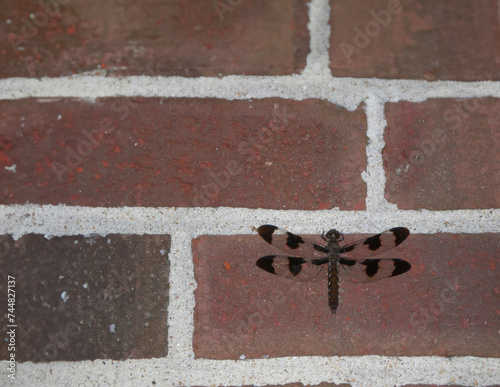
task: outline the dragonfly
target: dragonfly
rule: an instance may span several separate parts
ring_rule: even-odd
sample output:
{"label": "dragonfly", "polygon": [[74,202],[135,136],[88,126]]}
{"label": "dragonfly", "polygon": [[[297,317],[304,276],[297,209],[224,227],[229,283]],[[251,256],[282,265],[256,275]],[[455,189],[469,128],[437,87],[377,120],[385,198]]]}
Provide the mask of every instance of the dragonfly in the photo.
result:
{"label": "dragonfly", "polygon": [[[366,258],[381,254],[399,245],[406,240],[410,233],[408,229],[403,227],[395,227],[378,234],[341,246],[339,242],[344,240],[343,234],[333,228],[320,236],[326,243],[320,244],[272,225],[262,225],[257,230],[259,235],[268,243],[288,255],[268,255],[257,260],[256,265],[264,271],[297,281],[317,281],[325,277],[319,273],[327,272],[328,278],[328,301],[331,312],[335,314],[339,305],[339,274],[342,279],[357,283],[364,283],[373,282],[403,274],[411,269],[411,264],[403,259],[393,258]],[[323,269],[327,266],[327,270]]]}

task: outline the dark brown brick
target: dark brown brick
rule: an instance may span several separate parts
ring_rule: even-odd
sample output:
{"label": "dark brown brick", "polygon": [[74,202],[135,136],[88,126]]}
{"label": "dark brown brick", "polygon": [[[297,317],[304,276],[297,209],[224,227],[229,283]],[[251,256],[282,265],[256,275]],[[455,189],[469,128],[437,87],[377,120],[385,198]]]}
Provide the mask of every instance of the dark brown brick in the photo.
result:
{"label": "dark brown brick", "polygon": [[3,4],[0,26],[2,63],[0,77],[57,77],[101,68],[115,75],[156,75],[196,77],[238,74],[257,75],[286,75],[302,71],[305,66],[309,43],[307,5],[306,0],[245,0],[235,7],[228,5],[238,3],[229,0],[214,1],[176,0],[152,3],[129,0],[100,2],[95,0],[82,0],[77,2],[42,0],[44,7],[33,1],[21,0]]}
{"label": "dark brown brick", "polygon": [[[65,361],[93,360],[98,358],[117,359],[163,357],[167,355],[167,327],[168,285],[170,237],[166,235],[136,235],[80,236],[54,237],[48,241],[43,235],[29,234],[16,241],[9,236],[0,236],[0,272],[2,280],[0,284],[0,294],[6,295],[7,275],[15,277],[15,292],[16,296],[15,315],[17,325],[16,340],[16,360],[22,362]],[[7,326],[5,305],[2,301],[0,322],[3,327]],[[1,345],[0,350],[0,360],[6,360],[8,356],[7,346]]]}
{"label": "dark brown brick", "polygon": [[498,151],[498,129],[500,125],[500,103],[496,98],[454,100],[450,99],[433,99],[420,103],[405,102],[386,105],[387,126],[383,154],[387,175],[386,198],[401,209],[423,209],[436,210],[499,208],[498,182],[500,178]]}
{"label": "dark brown brick", "polygon": [[295,101],[276,99],[249,101],[233,101],[210,99],[99,99],[95,104],[74,100],[30,100],[0,101],[0,182],[0,204],[26,203],[83,205],[88,206],[216,206],[223,206],[304,209],[324,209],[336,207],[347,210],[365,209],[366,187],[360,176],[366,165],[366,118],[362,108],[352,112],[320,100]]}
{"label": "dark brown brick", "polygon": [[499,32],[498,3],[494,0],[456,0],[452,2],[439,0],[331,0],[331,28],[330,49],[331,69],[334,76],[348,77],[412,79],[473,81],[500,79],[500,54],[497,39]]}
{"label": "dark brown brick", "polygon": [[[238,358],[242,355],[251,358],[290,356],[375,355],[398,356],[475,356],[500,357],[500,288],[498,279],[500,274],[500,247],[498,234],[446,234],[426,235],[416,234],[387,256],[404,258],[411,262],[413,268],[404,275],[369,284],[355,284],[341,281],[340,305],[336,315],[332,315],[328,307],[326,277],[324,282],[295,282],[262,271],[254,264],[259,257],[278,252],[256,236],[202,236],[195,240],[193,247],[196,278],[198,285],[196,292],[194,348],[196,357],[217,359]],[[346,242],[363,236],[349,235]]]}

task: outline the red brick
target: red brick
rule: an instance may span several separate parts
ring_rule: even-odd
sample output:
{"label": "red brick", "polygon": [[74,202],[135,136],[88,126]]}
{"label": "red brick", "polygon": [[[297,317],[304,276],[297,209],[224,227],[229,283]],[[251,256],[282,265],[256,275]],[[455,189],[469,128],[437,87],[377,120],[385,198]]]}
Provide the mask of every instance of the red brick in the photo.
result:
{"label": "red brick", "polygon": [[[167,355],[167,327],[168,285],[170,236],[164,235],[124,235],[55,237],[49,240],[42,235],[29,234],[16,241],[9,236],[0,236],[0,272],[1,276],[0,293],[6,296],[7,276],[14,276],[16,303],[14,313],[17,325],[16,340],[16,360],[21,362],[68,361],[91,360],[99,358],[116,359],[163,357]],[[6,302],[2,302],[0,309],[0,322],[3,327],[7,326]],[[9,353],[3,344],[0,348],[0,360],[7,360]],[[115,324],[114,333],[111,332],[110,324]]]}
{"label": "red brick", "polygon": [[495,208],[500,207],[500,197],[498,193],[498,181],[500,181],[498,150],[498,129],[500,125],[500,103],[497,98],[459,100],[451,99],[433,99],[420,103],[405,102],[386,105],[386,114],[387,124],[383,154],[387,175],[386,198],[401,209],[424,209],[435,210]]}
{"label": "red brick", "polygon": [[[94,104],[73,100],[38,100],[0,101],[0,179],[4,184],[0,193],[0,204],[26,203],[83,205],[88,206],[221,206],[310,209],[339,207],[348,210],[365,208],[366,187],[359,174],[366,168],[366,118],[362,108],[352,112],[320,100],[293,101],[277,99],[250,101],[233,101],[209,99],[131,99],[100,99]],[[90,141],[83,131],[94,132],[94,146],[89,148]],[[15,171],[4,169],[16,164]]]}
{"label": "red brick", "polygon": [[[193,251],[197,284],[195,315],[194,349],[196,358],[234,359],[244,355],[248,358],[291,356],[374,355],[401,356],[500,356],[500,284],[500,247],[498,234],[443,234],[429,235],[415,234],[388,256],[408,259],[413,268],[404,275],[369,284],[340,283],[341,295],[339,308],[336,315],[332,315],[328,307],[326,277],[324,282],[295,282],[262,271],[254,264],[259,257],[278,252],[256,236],[203,236],[194,240]],[[363,236],[350,235],[346,242]]]}
{"label": "red brick", "polygon": [[[473,81],[480,80],[500,80],[500,56],[497,38],[499,34],[498,3],[494,0],[456,0],[451,2],[444,0],[331,0],[331,28],[330,49],[331,69],[334,76],[347,77],[412,79]],[[394,9],[393,4],[401,4]]]}
{"label": "red brick", "polygon": [[[213,3],[228,4],[226,0],[220,2],[187,0],[149,3],[129,0],[100,2],[93,0],[83,0],[59,6],[59,15],[55,15],[52,10],[46,11],[35,2],[27,0],[3,3],[2,11],[3,17],[0,25],[2,64],[0,77],[56,77],[100,69],[115,75],[174,75],[190,77],[238,74],[259,75],[287,75],[301,72],[305,66],[309,43],[307,5],[306,0],[246,0],[234,7],[221,6],[221,11]],[[37,15],[37,20],[30,19],[30,14]],[[33,26],[31,31],[26,29],[29,24]],[[23,42],[20,37],[28,37]]]}

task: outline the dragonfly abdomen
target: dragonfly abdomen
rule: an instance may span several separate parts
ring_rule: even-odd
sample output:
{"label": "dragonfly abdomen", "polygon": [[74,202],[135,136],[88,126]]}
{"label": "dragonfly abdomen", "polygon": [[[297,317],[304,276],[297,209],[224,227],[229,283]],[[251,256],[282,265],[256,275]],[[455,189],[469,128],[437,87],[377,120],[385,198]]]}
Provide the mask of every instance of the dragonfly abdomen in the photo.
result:
{"label": "dragonfly abdomen", "polygon": [[328,267],[328,296],[329,306],[331,310],[332,314],[335,314],[339,304],[339,280],[337,266],[337,262],[329,258]]}

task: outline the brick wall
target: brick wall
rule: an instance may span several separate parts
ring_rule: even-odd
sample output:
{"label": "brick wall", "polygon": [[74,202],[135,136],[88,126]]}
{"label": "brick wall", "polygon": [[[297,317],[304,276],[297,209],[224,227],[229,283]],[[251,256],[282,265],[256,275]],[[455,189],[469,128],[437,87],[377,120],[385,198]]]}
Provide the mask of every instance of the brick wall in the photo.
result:
{"label": "brick wall", "polygon": [[[500,211],[498,141],[500,96],[499,3],[492,0],[377,0],[167,1],[156,3],[43,0],[38,3],[23,0],[3,5],[0,80],[0,306],[2,383],[15,376],[14,385],[180,385],[185,386],[500,385]],[[264,272],[254,264],[259,257],[278,253],[255,233],[261,224],[275,224],[313,239],[333,226],[346,234],[346,243],[397,226],[410,228],[410,238],[384,257],[403,258],[413,265],[409,273],[379,282],[358,284],[340,281],[340,307],[334,316],[328,308],[326,281],[296,283]]]}

